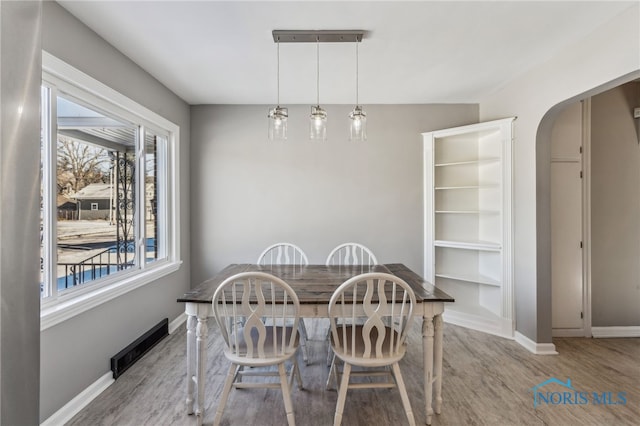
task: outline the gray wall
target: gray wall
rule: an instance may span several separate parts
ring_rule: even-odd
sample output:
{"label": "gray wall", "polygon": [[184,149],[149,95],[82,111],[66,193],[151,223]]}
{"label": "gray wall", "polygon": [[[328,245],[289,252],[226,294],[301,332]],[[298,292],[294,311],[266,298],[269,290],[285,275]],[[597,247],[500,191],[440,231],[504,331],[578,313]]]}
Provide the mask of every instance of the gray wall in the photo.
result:
{"label": "gray wall", "polygon": [[612,326],[640,326],[640,147],[636,130],[636,122],[633,118],[633,107],[640,107],[640,83],[631,82],[593,97],[591,105],[591,160],[592,240],[592,323],[593,327]]}
{"label": "gray wall", "polygon": [[41,62],[41,4],[37,2],[16,2],[0,1],[0,203],[2,207],[0,218],[0,425],[38,425],[39,347],[40,312],[39,307],[39,209],[39,150]]}
{"label": "gray wall", "polygon": [[191,107],[191,165],[192,277],[194,282],[204,280],[231,262],[254,262],[265,247],[279,241],[293,242],[305,250],[311,263],[324,263],[329,251],[339,243],[353,241],[364,244],[373,250],[380,262],[402,262],[421,274],[423,266],[423,199],[422,132],[477,122],[478,105],[383,105],[365,106],[368,116],[368,141],[357,143],[348,141],[348,115],[351,105],[326,105],[329,116],[327,142],[313,142],[308,139],[308,122],[309,106],[289,106],[289,139],[285,142],[268,142],[267,137],[267,106],[231,106],[217,105]]}
{"label": "gray wall", "polygon": [[[180,126],[181,175],[179,176],[182,206],[180,232],[183,264],[179,271],[43,331],[41,335],[41,398],[40,421],[47,418],[92,383],[110,370],[108,359],[163,318],[175,319],[184,309],[175,300],[190,287],[189,252],[189,108],[186,104],[147,73],[119,52],[54,2],[45,2],[43,9],[43,49]],[[37,230],[37,215],[33,227]]]}

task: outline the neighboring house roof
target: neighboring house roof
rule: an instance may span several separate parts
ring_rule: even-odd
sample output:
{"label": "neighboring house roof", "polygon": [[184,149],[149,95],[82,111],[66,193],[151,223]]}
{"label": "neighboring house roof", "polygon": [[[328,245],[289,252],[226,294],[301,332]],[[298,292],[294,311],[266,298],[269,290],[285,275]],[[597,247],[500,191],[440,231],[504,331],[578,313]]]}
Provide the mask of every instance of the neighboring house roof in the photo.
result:
{"label": "neighboring house roof", "polygon": [[61,207],[70,208],[72,207],[75,208],[77,204],[77,201],[71,199],[64,195],[59,194],[58,196],[57,194],[56,204],[57,208],[63,208]]}
{"label": "neighboring house roof", "polygon": [[100,183],[94,183],[88,185],[73,195],[72,198],[77,200],[90,199],[110,199],[112,195],[112,188],[110,184]]}

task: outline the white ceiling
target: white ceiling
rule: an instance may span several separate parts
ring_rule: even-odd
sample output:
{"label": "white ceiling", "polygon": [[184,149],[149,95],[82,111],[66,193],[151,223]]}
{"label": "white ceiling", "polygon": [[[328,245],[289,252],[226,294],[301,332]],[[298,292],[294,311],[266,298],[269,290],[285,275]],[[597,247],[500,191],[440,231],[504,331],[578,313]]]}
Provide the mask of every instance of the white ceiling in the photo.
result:
{"label": "white ceiling", "polygon": [[[258,1],[58,1],[61,5],[190,104],[274,104],[276,99],[276,46],[271,35],[273,29],[320,30],[354,29],[367,31],[360,48],[360,104],[477,103],[512,79],[575,42],[637,2],[589,1],[512,1],[506,2],[484,1],[389,2],[373,1],[308,1],[286,2]],[[280,44],[281,104],[312,104],[316,98],[316,52],[313,44]],[[320,103],[352,104],[355,100],[355,46],[351,43],[320,44]]]}

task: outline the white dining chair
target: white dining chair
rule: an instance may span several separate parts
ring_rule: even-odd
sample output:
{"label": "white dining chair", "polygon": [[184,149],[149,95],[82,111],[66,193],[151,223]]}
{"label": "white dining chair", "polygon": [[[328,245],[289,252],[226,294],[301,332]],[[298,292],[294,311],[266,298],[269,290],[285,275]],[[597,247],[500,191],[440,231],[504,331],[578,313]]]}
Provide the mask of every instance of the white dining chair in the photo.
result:
{"label": "white dining chair", "polygon": [[303,266],[309,263],[307,256],[302,249],[294,244],[284,242],[274,244],[266,248],[260,255],[256,263],[260,265],[273,265],[282,264]]}
{"label": "white dining chair", "polygon": [[[304,266],[308,265],[308,257],[301,248],[294,244],[285,242],[281,242],[272,245],[268,247],[260,254],[256,263],[263,266],[267,266],[282,265],[282,264]],[[300,339],[300,343],[302,350],[303,360],[307,366],[309,361],[307,346],[308,335],[304,319],[301,319],[299,323]]]}
{"label": "white dining chair", "polygon": [[[212,302],[214,315],[226,345],[224,355],[231,362],[213,424],[219,425],[232,387],[241,388],[281,388],[287,419],[289,426],[296,425],[290,392],[295,377],[299,386],[302,390],[302,381],[296,358],[296,353],[299,346],[299,337],[297,331],[300,309],[298,297],[292,288],[281,279],[263,272],[247,272],[235,275],[225,280],[215,291]],[[279,382],[250,382],[243,380],[243,376],[279,376]],[[277,372],[263,369],[277,365]],[[293,321],[291,326],[276,325],[283,324],[289,320]],[[287,372],[285,362],[290,362],[291,366]],[[265,318],[270,319],[270,324],[266,324]],[[243,367],[256,367],[250,369]]]}
{"label": "white dining chair", "polygon": [[[359,243],[350,242],[341,244],[335,247],[329,254],[326,261],[326,266],[336,265],[340,266],[347,265],[363,265],[370,266],[378,264],[377,258],[369,248]],[[327,332],[327,366],[330,366],[333,358],[333,352],[330,343],[330,328]]]}
{"label": "white dining chair", "polygon": [[[348,389],[395,387],[399,390],[403,406],[410,425],[415,425],[414,417],[398,362],[404,357],[406,350],[406,339],[415,303],[415,295],[408,284],[396,276],[384,273],[366,273],[354,277],[343,283],[333,294],[328,307],[331,331],[331,345],[335,355],[332,362],[327,384],[328,389],[333,379],[338,387],[338,395],[333,426],[341,424]],[[379,380],[350,382],[350,376],[376,376],[387,377],[386,381]],[[343,364],[341,372],[335,359],[340,358]],[[361,367],[362,371],[352,372],[352,366]]]}
{"label": "white dining chair", "polygon": [[372,251],[362,244],[356,243],[344,243],[334,248],[327,257],[326,265],[377,265],[378,261]]}

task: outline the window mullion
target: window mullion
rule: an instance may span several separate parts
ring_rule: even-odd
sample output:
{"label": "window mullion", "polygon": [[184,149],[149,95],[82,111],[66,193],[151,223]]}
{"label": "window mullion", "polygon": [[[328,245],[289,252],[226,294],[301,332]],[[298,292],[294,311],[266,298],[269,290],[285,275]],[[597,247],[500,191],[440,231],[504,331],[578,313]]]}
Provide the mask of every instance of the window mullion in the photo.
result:
{"label": "window mullion", "polygon": [[[157,191],[157,205],[161,206],[156,211],[156,219],[157,238],[156,242],[159,253],[158,258],[170,257],[169,249],[170,245],[167,229],[169,213],[168,215],[170,201],[170,191],[166,190],[162,191]],[[156,150],[156,185],[161,188],[165,189],[169,188],[169,166],[166,155],[168,148],[168,136],[160,136],[157,141]]]}
{"label": "window mullion", "polygon": [[146,234],[145,209],[146,204],[145,182],[145,155],[146,149],[145,145],[146,135],[146,129],[144,125],[138,126],[138,133],[136,151],[136,171],[135,176],[136,180],[135,195],[135,219],[136,239],[136,255],[139,267],[144,268],[146,263],[145,260],[146,252],[145,248]]}
{"label": "window mullion", "polygon": [[42,209],[43,241],[44,282],[47,287],[47,296],[52,299],[56,298],[58,293],[57,282],[57,233],[56,218],[57,210],[56,195],[57,191],[56,180],[57,145],[57,104],[55,100],[57,96],[57,89],[52,86],[46,86],[47,95],[42,104],[42,115],[44,119],[43,145],[44,145],[42,162],[43,166],[43,205]]}

